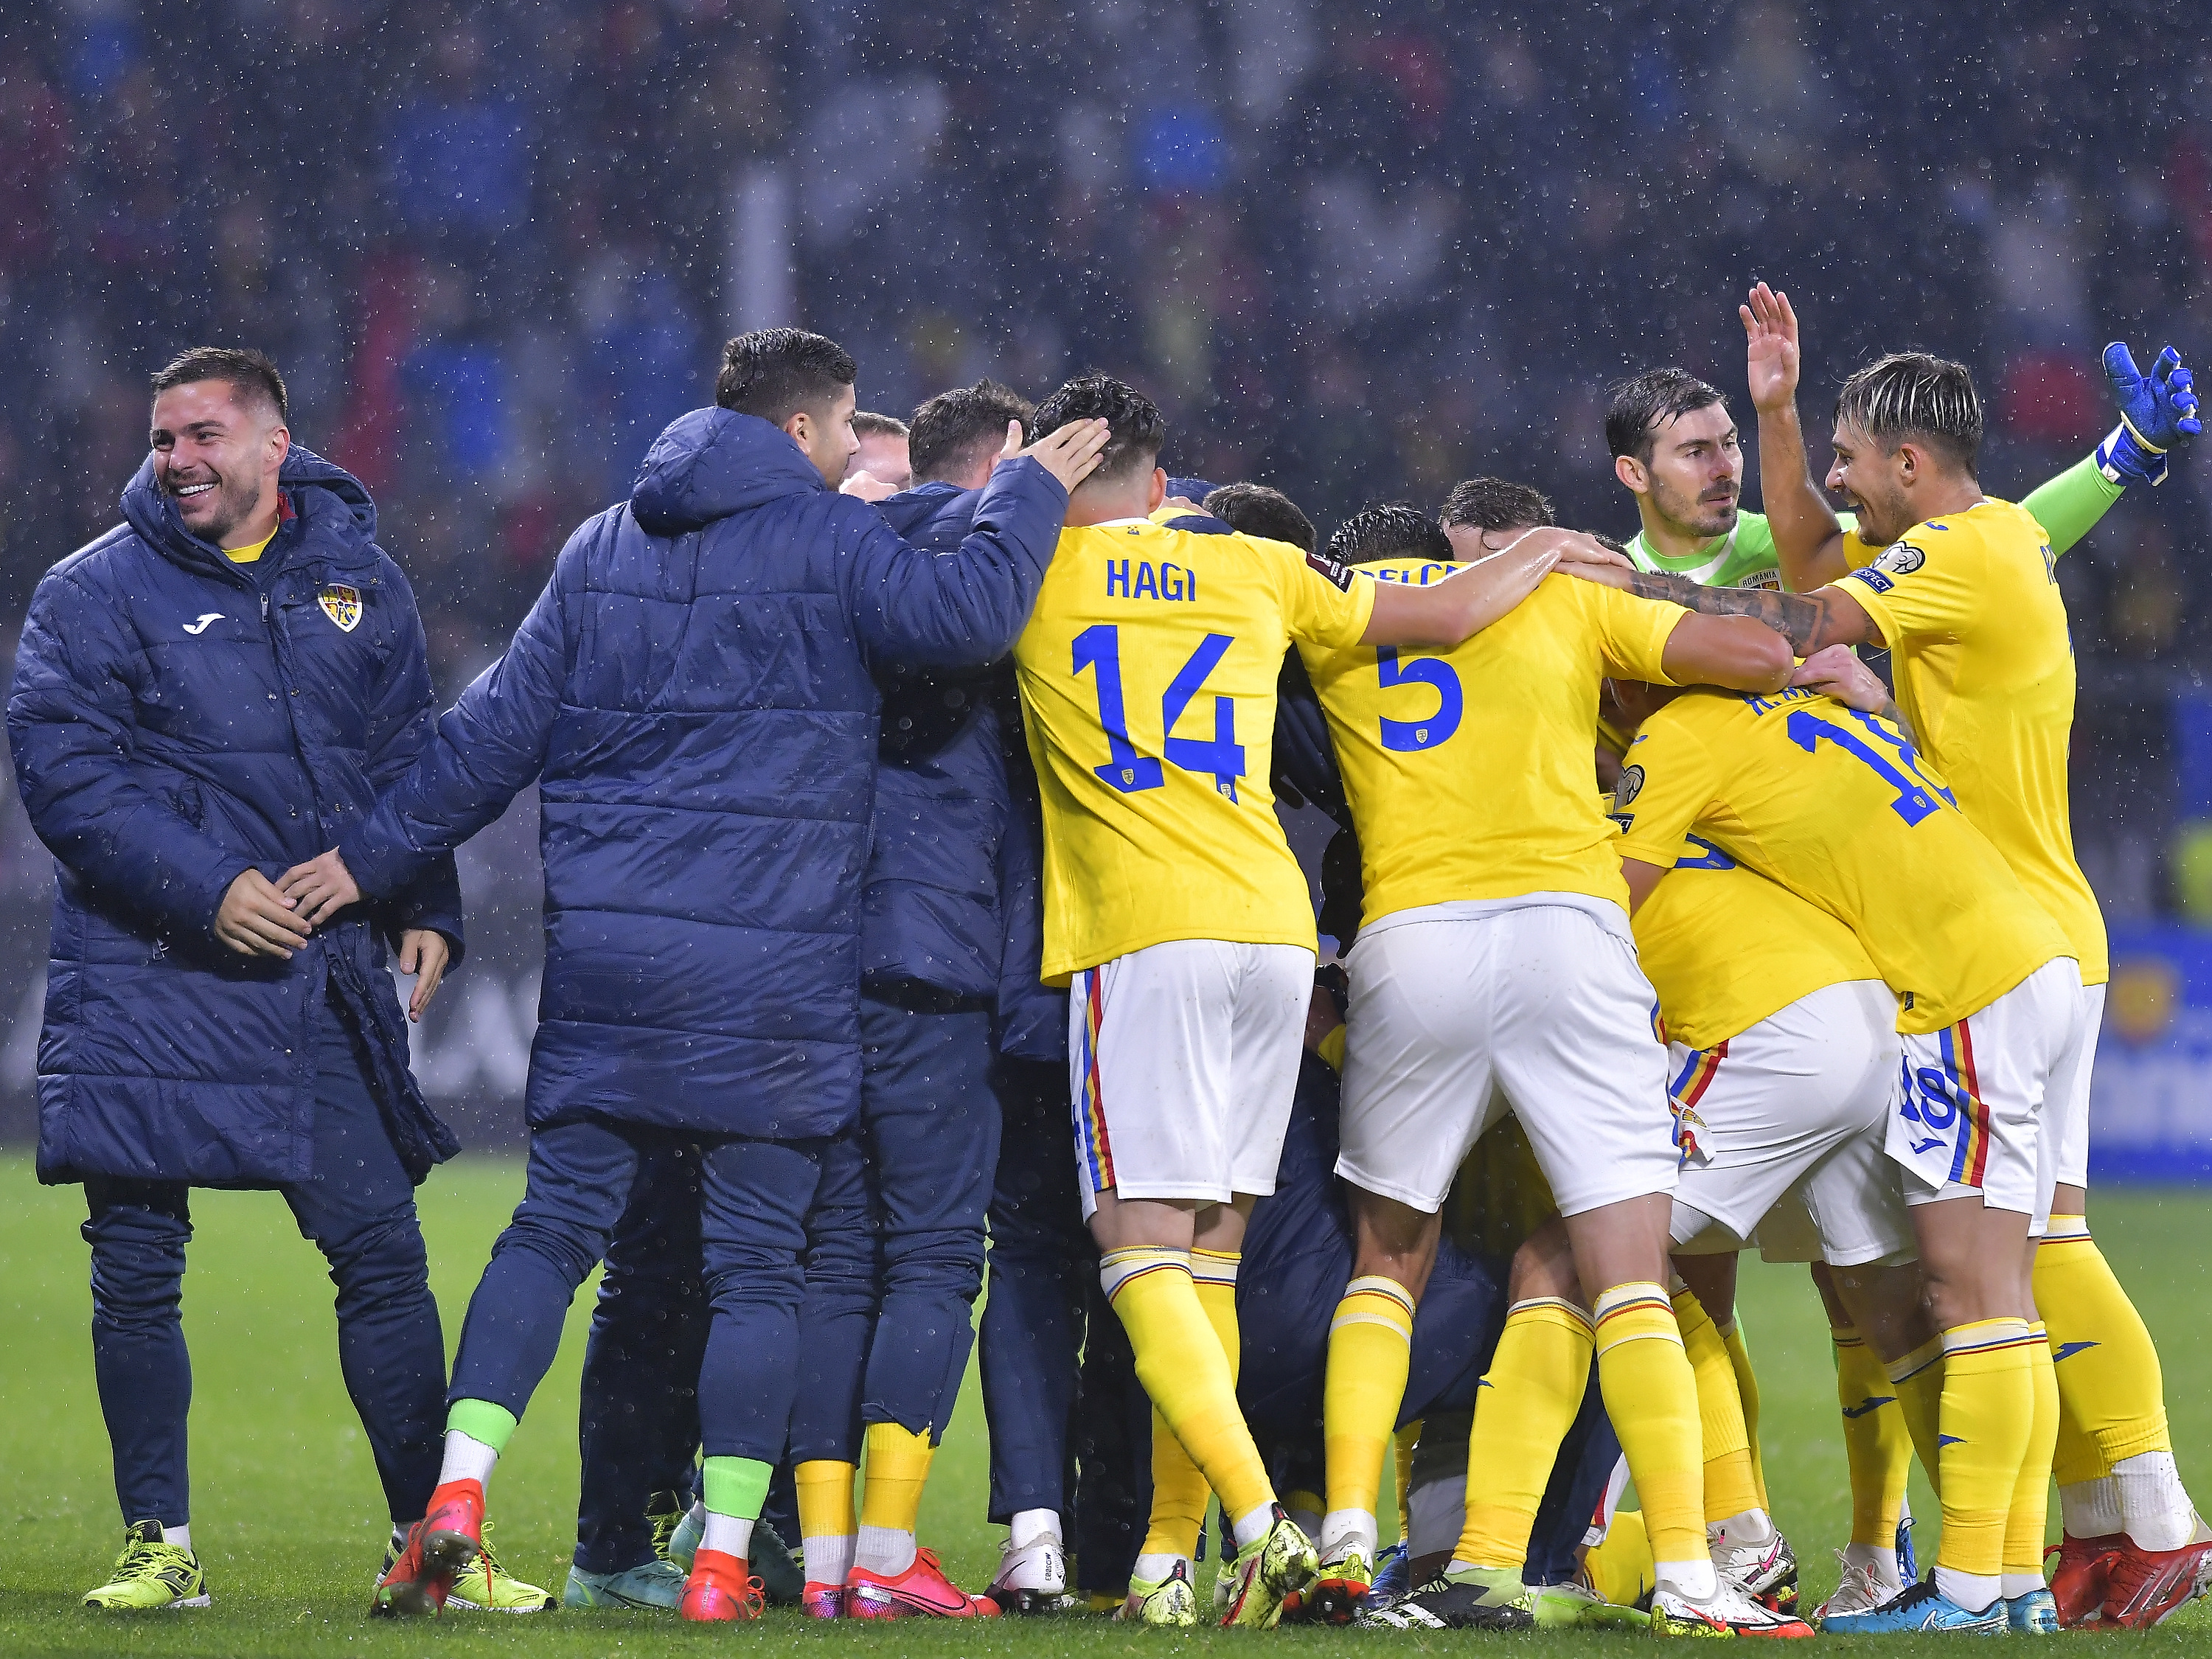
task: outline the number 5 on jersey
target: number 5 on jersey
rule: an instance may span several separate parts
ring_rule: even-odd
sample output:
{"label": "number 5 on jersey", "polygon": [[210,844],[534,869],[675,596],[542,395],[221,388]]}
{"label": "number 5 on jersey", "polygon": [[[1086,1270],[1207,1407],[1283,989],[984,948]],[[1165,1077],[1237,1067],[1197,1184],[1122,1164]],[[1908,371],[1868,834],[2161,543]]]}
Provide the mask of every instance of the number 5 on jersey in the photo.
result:
{"label": "number 5 on jersey", "polygon": [[[1217,790],[1236,801],[1236,780],[1245,775],[1245,750],[1236,740],[1234,698],[1224,695],[1214,697],[1214,736],[1208,740],[1174,737],[1176,726],[1235,640],[1230,635],[1208,633],[1172,678],[1161,697],[1164,759],[1182,771],[1212,775]],[[1096,624],[1077,635],[1073,642],[1073,673],[1093,670],[1102,727],[1108,739],[1109,763],[1093,769],[1095,775],[1118,792],[1129,794],[1164,786],[1163,761],[1140,754],[1128,734],[1118,624]]]}

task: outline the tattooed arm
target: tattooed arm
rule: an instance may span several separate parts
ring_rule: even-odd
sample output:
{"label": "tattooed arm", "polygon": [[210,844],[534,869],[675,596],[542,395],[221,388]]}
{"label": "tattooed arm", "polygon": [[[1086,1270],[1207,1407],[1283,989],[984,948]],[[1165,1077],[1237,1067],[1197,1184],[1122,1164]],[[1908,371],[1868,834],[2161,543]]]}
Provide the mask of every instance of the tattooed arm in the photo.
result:
{"label": "tattooed arm", "polygon": [[1669,601],[1705,615],[1751,617],[1788,638],[1796,656],[1808,657],[1829,645],[1884,644],[1872,620],[1849,592],[1833,585],[1804,595],[1762,589],[1705,586],[1684,576],[1596,565],[1563,567],[1560,572],[1623,589],[1644,598]]}

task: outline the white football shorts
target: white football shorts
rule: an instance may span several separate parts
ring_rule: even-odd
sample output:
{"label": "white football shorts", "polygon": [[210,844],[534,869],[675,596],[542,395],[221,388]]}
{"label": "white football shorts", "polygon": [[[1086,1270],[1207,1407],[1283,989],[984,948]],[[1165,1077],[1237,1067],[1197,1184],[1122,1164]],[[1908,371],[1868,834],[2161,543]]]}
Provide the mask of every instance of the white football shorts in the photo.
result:
{"label": "white football shorts", "polygon": [[1772,1229],[1778,1250],[1790,1218],[1784,1202],[1796,1188],[1820,1241],[1820,1258],[1839,1267],[1913,1256],[1915,1241],[1894,1166],[1883,1154],[1883,1135],[1901,1055],[1895,1024],[1897,998],[1881,981],[1836,983],[1813,992],[1709,1050],[1670,1044],[1670,1095],[1681,1166],[1675,1195],[1675,1242],[1689,1254],[1733,1252]]}
{"label": "white football shorts", "polygon": [[2107,992],[2106,985],[2100,984],[2081,988],[2082,1014],[2071,1051],[2062,1060],[2052,1098],[2045,1108],[2044,1131],[2039,1137],[2039,1157],[2048,1146],[2050,1183],[2040,1189],[2047,1194],[2055,1184],[2087,1188],[2093,1071]]}
{"label": "white football shorts", "polygon": [[1351,985],[1339,1175],[1363,1188],[1433,1214],[1475,1139],[1506,1109],[1516,1112],[1564,1215],[1675,1188],[1675,1162],[1665,1096],[1665,1053],[1653,1031],[1654,993],[1640,969],[1624,915],[1616,931],[1592,912],[1601,902],[1563,896],[1562,902],[1453,915],[1474,907],[1425,906],[1363,929],[1347,960]]}
{"label": "white football shorts", "polygon": [[1226,1201],[1235,1194],[1272,1194],[1297,1085],[1316,963],[1314,951],[1297,946],[1184,939],[1152,945],[1076,974],[1071,983],[1070,1060],[1075,1152],[1085,1220],[1097,1210],[1097,1194],[1112,1189],[1123,1197]]}
{"label": "white football shorts", "polygon": [[2058,957],[1980,1010],[1942,1030],[1902,1036],[1904,1054],[1886,1134],[1887,1154],[1904,1167],[1905,1201],[1914,1206],[1978,1193],[1985,1206],[2027,1213],[2034,1235],[2046,1227],[2057,1162],[2039,1153],[2045,1111],[2059,1109],[2075,1068],[2086,1064],[2078,1037],[2087,1012],[2075,960]]}

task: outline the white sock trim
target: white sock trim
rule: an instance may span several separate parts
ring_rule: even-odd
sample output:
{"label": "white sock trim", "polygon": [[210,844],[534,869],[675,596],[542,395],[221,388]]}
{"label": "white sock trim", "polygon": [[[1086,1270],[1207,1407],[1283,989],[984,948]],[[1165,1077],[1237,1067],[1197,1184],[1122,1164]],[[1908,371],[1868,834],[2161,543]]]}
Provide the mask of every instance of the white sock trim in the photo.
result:
{"label": "white sock trim", "polygon": [[917,1558],[916,1534],[901,1529],[874,1527],[863,1523],[859,1529],[854,1565],[855,1568],[891,1577],[905,1571]]}
{"label": "white sock trim", "polygon": [[1938,1592],[1969,1613],[1984,1613],[1997,1601],[2003,1590],[2000,1575],[1975,1575],[1948,1568],[1938,1564],[1934,1570]]}
{"label": "white sock trim", "polygon": [[2118,1483],[2113,1476],[2108,1475],[2057,1487],[2064,1534],[2077,1539],[2105,1537],[2124,1530]]}
{"label": "white sock trim", "polygon": [[1239,1551],[1265,1537],[1273,1523],[1273,1504],[1261,1504],[1235,1519],[1232,1524],[1232,1534]]}
{"label": "white sock trim", "polygon": [[481,1484],[486,1483],[499,1457],[499,1450],[460,1431],[449,1430],[445,1435],[439,1485],[443,1485],[458,1480],[474,1480]]}
{"label": "white sock trim", "polygon": [[2179,1478],[2173,1455],[2170,1450],[2151,1450],[2115,1462],[2112,1474],[2124,1532],[2141,1547],[2158,1551],[2179,1549],[2191,1541],[2196,1528],[2195,1509]]}
{"label": "white sock trim", "polygon": [[719,1552],[749,1562],[750,1537],[755,1525],[752,1519],[726,1516],[710,1510],[707,1512],[701,1546],[702,1550]]}
{"label": "white sock trim", "polygon": [[857,1534],[823,1534],[804,1538],[802,1551],[805,1577],[809,1582],[837,1586],[844,1584],[854,1565],[857,1546]]}
{"label": "white sock trim", "polygon": [[190,1552],[192,1548],[190,1525],[186,1523],[177,1527],[162,1526],[163,1543]]}

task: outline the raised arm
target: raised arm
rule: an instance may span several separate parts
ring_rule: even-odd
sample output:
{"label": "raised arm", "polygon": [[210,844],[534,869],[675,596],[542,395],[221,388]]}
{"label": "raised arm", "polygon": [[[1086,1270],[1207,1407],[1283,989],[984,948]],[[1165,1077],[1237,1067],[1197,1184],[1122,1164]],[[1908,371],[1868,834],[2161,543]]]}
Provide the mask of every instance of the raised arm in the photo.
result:
{"label": "raised arm", "polygon": [[978,501],[972,529],[955,554],[933,554],[908,546],[873,512],[851,508],[835,522],[849,555],[842,562],[848,613],[857,633],[873,657],[939,667],[979,667],[1004,655],[1021,633],[1058,543],[1071,489],[1092,471],[1111,433],[1106,421],[1070,422],[1026,450],[1016,450],[1016,425]]}
{"label": "raised arm", "polygon": [[1767,518],[1784,587],[1794,592],[1808,592],[1841,577],[1852,567],[1853,555],[1842,525],[1811,475],[1803,432],[1795,400],[1802,371],[1798,323],[1786,295],[1759,283],[1751,292],[1748,303],[1738,308],[1747,332],[1747,372],[1752,401],[1757,412],[1762,507]]}
{"label": "raised arm", "polygon": [[1866,612],[1845,589],[1830,585],[1804,594],[1759,589],[1705,586],[1688,577],[1609,567],[1578,564],[1563,567],[1563,573],[1649,598],[1668,600],[1707,617],[1750,617],[1786,638],[1797,657],[1806,657],[1832,644],[1886,643]]}
{"label": "raised arm", "polygon": [[1693,613],[1681,617],[1667,638],[1661,663],[1668,678],[1677,685],[1707,684],[1740,691],[1771,693],[1789,685],[1796,663],[1789,642],[1777,631],[1750,617],[1716,617]]}
{"label": "raised arm", "polygon": [[567,676],[568,655],[563,600],[589,538],[611,532],[608,514],[579,529],[558,557],[552,577],[500,660],[477,678],[439,720],[410,766],[336,848],[285,872],[280,885],[311,923],[318,923],[362,897],[387,897],[403,893],[452,850],[499,817],[515,796],[543,771]]}
{"label": "raised arm", "polygon": [[1626,560],[1589,535],[1548,526],[1529,531],[1504,549],[1434,584],[1423,586],[1392,582],[1376,583],[1375,603],[1362,644],[1388,647],[1454,647],[1515,609],[1554,568],[1568,570],[1601,569],[1625,575],[1632,572]]}

